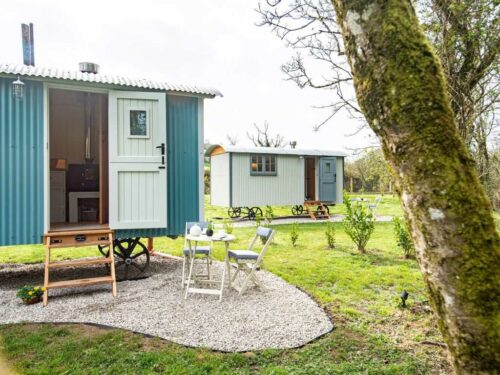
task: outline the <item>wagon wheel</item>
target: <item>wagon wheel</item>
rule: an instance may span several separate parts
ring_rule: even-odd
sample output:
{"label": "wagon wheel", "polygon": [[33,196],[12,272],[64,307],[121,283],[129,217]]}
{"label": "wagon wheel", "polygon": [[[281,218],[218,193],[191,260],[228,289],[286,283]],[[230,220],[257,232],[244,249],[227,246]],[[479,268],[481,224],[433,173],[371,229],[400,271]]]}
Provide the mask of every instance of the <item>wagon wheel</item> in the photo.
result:
{"label": "wagon wheel", "polygon": [[[130,238],[126,239],[114,240],[115,269],[117,274],[117,279],[122,280],[128,280],[137,278],[143,275],[143,274],[149,266],[150,260],[150,255],[145,245],[140,242],[140,238],[139,237],[132,239]],[[109,254],[109,246],[102,246],[98,245],[99,250],[103,255],[108,256]]]}
{"label": "wagon wheel", "polygon": [[239,207],[230,207],[228,210],[228,214],[230,218],[237,218],[241,216],[241,208]]}
{"label": "wagon wheel", "polygon": [[260,207],[253,207],[248,209],[248,218],[251,220],[255,220],[257,216],[263,217],[263,213]]}
{"label": "wagon wheel", "polygon": [[291,210],[293,215],[299,215],[303,213],[303,206],[301,205],[297,205],[293,206]]}
{"label": "wagon wheel", "polygon": [[323,212],[322,207],[322,206],[318,206],[316,212],[321,215],[325,214],[329,216],[330,214],[329,207],[325,205],[323,207],[324,208],[326,212]]}

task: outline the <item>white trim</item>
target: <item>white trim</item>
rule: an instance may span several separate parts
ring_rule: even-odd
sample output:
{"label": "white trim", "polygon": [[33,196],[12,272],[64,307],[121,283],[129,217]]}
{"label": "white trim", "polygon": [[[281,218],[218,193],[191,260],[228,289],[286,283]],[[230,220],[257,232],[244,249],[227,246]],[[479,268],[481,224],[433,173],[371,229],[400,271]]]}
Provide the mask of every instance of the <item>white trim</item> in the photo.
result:
{"label": "white trim", "polygon": [[315,195],[314,200],[320,200],[319,193],[319,178],[320,174],[319,167],[319,157],[315,157]]}
{"label": "white trim", "polygon": [[48,233],[50,229],[50,100],[49,89],[56,89],[94,93],[99,93],[108,95],[109,90],[77,85],[67,84],[58,84],[43,82],[43,109],[44,113],[43,120],[43,143],[44,151],[43,149],[44,181],[43,185],[44,187],[44,226],[43,224],[44,233]]}
{"label": "white trim", "polygon": [[205,200],[204,187],[204,159],[205,155],[204,150],[204,106],[203,99],[199,97],[198,102],[198,141],[199,163],[199,220],[201,221],[205,220]]}
{"label": "white trim", "polygon": [[44,113],[43,118],[43,163],[44,169],[43,174],[44,174],[43,178],[44,180],[43,184],[44,188],[44,205],[43,210],[44,214],[44,223],[43,227],[44,233],[48,233],[50,226],[50,159],[49,136],[50,132],[49,125],[49,97],[48,93],[49,89],[48,84],[44,83],[43,86],[43,109]]}

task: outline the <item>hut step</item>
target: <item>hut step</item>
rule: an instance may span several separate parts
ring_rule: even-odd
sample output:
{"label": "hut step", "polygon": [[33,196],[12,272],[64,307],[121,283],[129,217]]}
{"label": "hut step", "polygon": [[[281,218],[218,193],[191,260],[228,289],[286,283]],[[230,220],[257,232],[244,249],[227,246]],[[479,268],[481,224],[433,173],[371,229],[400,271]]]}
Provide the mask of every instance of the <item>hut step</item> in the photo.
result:
{"label": "hut step", "polygon": [[85,259],[79,260],[61,261],[50,263],[49,264],[49,268],[53,269],[54,268],[77,267],[93,265],[102,264],[108,264],[112,261],[108,258],[98,258],[96,259]]}
{"label": "hut step", "polygon": [[321,201],[305,201],[304,203],[304,207],[305,207],[310,217],[314,220],[321,219],[325,219],[329,218],[328,212],[326,208]]}
{"label": "hut step", "polygon": [[[115,298],[117,293],[116,288],[116,279],[113,248],[114,236],[114,232],[109,229],[101,229],[103,230],[81,231],[77,232],[73,231],[67,231],[49,232],[44,237],[44,241],[46,250],[44,284],[45,289],[43,297],[43,303],[45,307],[48,303],[48,289],[76,287],[82,287],[107,283],[112,284],[112,293]],[[83,246],[98,245],[107,245],[111,250],[106,257],[94,259],[82,259],[51,262],[51,253],[53,249]],[[56,281],[50,281],[50,270],[55,269],[69,267],[78,267],[98,264],[109,264],[110,275],[90,278]]]}
{"label": "hut step", "polygon": [[64,288],[75,287],[88,286],[107,283],[113,283],[114,281],[111,276],[106,276],[102,277],[98,277],[82,279],[77,279],[60,281],[50,282],[49,283],[46,288],[49,289]]}

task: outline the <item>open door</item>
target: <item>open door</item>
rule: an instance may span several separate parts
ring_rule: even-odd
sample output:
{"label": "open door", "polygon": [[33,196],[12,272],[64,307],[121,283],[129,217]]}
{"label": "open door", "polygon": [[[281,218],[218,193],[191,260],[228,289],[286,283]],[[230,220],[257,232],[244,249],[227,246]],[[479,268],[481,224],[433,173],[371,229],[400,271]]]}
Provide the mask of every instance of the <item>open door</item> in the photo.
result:
{"label": "open door", "polygon": [[111,229],[165,228],[167,224],[167,199],[166,192],[167,188],[166,167],[166,101],[164,93],[109,91],[109,224]]}
{"label": "open door", "polygon": [[320,157],[319,176],[319,197],[320,201],[325,202],[335,202],[336,198],[336,157]]}

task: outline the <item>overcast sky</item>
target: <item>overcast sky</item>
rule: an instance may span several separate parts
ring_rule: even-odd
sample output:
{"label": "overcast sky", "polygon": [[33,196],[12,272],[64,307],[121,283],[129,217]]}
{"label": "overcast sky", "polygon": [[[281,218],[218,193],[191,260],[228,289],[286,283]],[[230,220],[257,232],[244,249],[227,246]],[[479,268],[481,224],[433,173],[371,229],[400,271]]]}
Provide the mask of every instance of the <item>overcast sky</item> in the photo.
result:
{"label": "overcast sky", "polygon": [[253,123],[262,124],[267,120],[273,133],[282,133],[288,141],[297,140],[299,148],[347,149],[365,146],[374,141],[366,132],[355,136],[346,136],[356,129],[357,123],[345,117],[337,117],[318,132],[313,132],[313,126],[321,121],[328,113],[312,107],[330,103],[332,93],[310,89],[300,89],[293,83],[286,80],[279,67],[294,53],[267,28],[256,27],[259,17],[255,10],[258,0],[175,0],[107,1],[16,0],[2,2],[0,14],[0,43],[2,50],[0,62],[22,64],[21,31],[20,24],[33,22],[35,34],[35,59],[38,66],[63,68],[76,70],[80,61],[98,62],[103,73],[219,88],[225,97],[205,101],[205,138],[213,143],[226,142],[226,133],[237,137],[240,145],[250,145],[245,133],[252,130]]}

